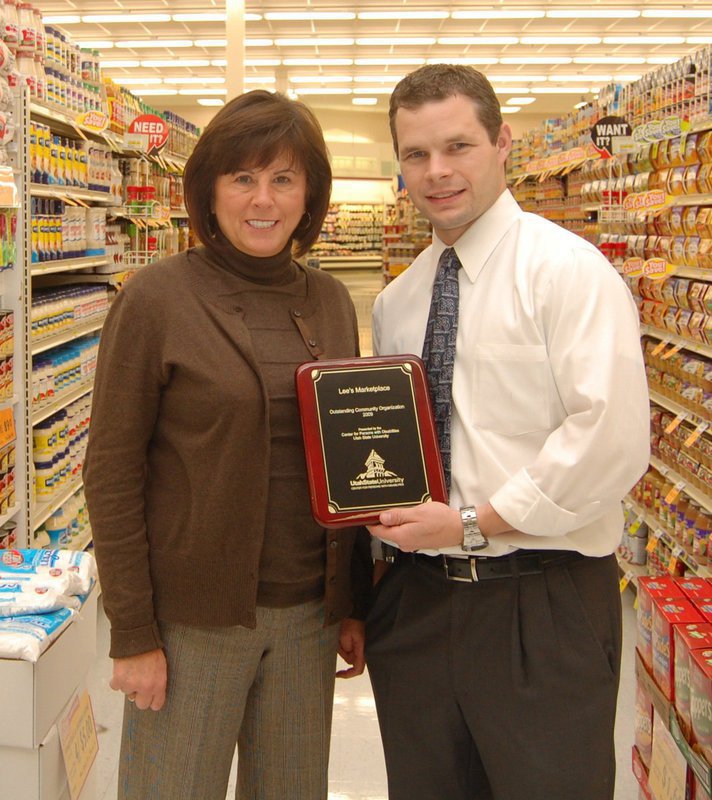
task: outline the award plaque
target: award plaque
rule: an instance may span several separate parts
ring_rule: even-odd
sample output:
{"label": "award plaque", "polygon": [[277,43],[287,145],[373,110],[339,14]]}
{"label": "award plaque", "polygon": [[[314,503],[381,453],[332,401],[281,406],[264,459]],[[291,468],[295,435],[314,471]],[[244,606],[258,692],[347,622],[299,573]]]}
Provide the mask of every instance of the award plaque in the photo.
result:
{"label": "award plaque", "polygon": [[448,502],[423,362],[416,355],[309,361],[297,368],[295,376],[305,449],[313,517],[323,527],[334,528],[377,522],[380,511],[390,508],[412,506],[431,501]]}

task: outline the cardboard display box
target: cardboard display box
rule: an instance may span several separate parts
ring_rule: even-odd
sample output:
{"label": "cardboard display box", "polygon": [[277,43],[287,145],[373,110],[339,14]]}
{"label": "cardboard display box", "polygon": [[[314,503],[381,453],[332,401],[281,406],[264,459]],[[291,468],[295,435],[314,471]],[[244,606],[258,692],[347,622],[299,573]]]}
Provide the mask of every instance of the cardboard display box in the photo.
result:
{"label": "cardboard display box", "polygon": [[47,737],[51,728],[77,688],[84,683],[86,675],[95,656],[96,642],[98,589],[95,585],[77,616],[40,657],[37,662],[0,659],[0,747],[17,748],[38,748]]}

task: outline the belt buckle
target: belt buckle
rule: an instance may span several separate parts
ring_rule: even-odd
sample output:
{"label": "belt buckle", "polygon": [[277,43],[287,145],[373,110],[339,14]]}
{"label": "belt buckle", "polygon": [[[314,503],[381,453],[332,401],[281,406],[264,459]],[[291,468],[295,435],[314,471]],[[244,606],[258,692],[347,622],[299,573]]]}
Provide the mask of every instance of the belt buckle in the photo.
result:
{"label": "belt buckle", "polygon": [[478,582],[479,578],[477,573],[476,558],[472,557],[465,559],[469,562],[471,577],[463,577],[455,575],[451,575],[449,569],[449,563],[447,557],[443,557],[443,562],[446,579],[459,582]]}

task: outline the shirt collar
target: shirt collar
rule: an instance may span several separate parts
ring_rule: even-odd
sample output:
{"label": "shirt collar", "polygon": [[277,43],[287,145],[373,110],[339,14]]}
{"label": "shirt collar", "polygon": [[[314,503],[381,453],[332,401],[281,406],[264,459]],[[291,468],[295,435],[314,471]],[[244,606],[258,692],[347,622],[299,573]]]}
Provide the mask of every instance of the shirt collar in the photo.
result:
{"label": "shirt collar", "polygon": [[[485,211],[459,238],[453,246],[470,281],[474,282],[500,241],[523,212],[509,190],[505,190],[490,208]],[[448,247],[434,233],[432,250],[435,264],[437,264],[443,251]]]}

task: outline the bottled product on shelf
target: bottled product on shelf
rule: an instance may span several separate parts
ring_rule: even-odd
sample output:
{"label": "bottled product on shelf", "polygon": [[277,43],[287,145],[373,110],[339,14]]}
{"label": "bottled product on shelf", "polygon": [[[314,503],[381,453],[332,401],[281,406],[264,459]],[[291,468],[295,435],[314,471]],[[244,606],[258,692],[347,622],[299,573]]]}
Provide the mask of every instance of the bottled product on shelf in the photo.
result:
{"label": "bottled product on shelf", "polygon": [[417,255],[431,243],[432,235],[430,223],[415,207],[409,198],[406,191],[403,187],[397,194],[395,205],[387,207],[383,238],[383,269],[384,283],[388,283],[400,274],[410,265]]}
{"label": "bottled product on shelf", "polygon": [[330,257],[376,257],[380,259],[382,246],[384,204],[368,203],[332,203],[329,207],[319,238],[310,251],[310,256],[321,258]]}

